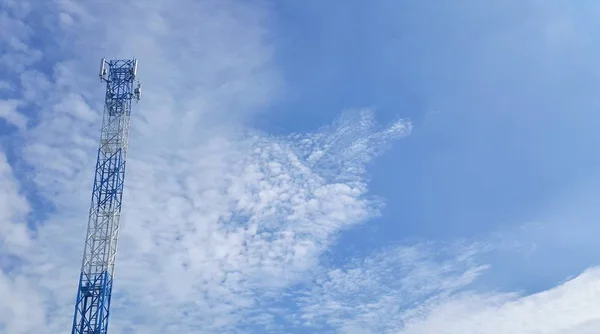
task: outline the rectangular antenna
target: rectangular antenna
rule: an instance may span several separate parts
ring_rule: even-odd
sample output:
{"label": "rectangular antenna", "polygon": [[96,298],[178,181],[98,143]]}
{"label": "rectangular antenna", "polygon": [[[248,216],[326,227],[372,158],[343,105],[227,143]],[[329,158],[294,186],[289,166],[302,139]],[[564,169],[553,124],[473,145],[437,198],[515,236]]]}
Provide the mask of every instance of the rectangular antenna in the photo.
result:
{"label": "rectangular antenna", "polygon": [[102,80],[106,74],[106,69],[105,64],[106,66],[106,62],[105,58],[102,58],[101,61],[99,75],[100,79]]}
{"label": "rectangular antenna", "polygon": [[134,78],[136,77],[137,73],[137,67],[138,63],[137,59],[134,59],[133,70],[133,74]]}

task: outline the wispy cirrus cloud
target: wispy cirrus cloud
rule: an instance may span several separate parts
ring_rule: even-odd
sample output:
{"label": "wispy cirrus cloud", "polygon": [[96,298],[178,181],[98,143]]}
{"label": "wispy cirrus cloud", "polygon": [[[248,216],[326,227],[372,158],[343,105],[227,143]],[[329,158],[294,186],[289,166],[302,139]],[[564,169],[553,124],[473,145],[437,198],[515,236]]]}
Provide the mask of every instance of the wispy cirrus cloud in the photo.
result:
{"label": "wispy cirrus cloud", "polygon": [[[126,267],[137,268],[121,275],[122,284],[131,284],[125,298],[137,299],[137,303],[152,305],[155,299],[161,300],[156,311],[173,319],[181,316],[181,323],[195,318],[197,326],[220,331],[218,319],[227,318],[241,321],[245,310],[256,304],[263,294],[269,294],[296,282],[317,264],[318,257],[341,230],[367,219],[378,206],[365,197],[366,189],[356,177],[353,182],[343,183],[323,177],[320,170],[309,166],[305,157],[295,154],[296,140],[251,135],[242,142],[216,139],[208,147],[171,156],[178,164],[172,165],[168,159],[131,162],[140,171],[131,175],[131,195],[137,202],[130,206],[128,232],[124,231],[121,263]],[[304,136],[311,141],[312,152],[323,150],[323,141],[317,138],[337,136],[340,128],[335,128],[329,133]],[[355,161],[347,164],[359,167],[361,158],[372,151],[366,147],[362,152],[356,152]],[[387,140],[407,134],[405,127],[396,126],[397,131],[389,133]],[[180,282],[166,285],[163,291],[149,296],[143,292],[159,287],[164,282]],[[147,191],[148,175],[157,175],[154,191]],[[159,307],[168,300],[170,305],[180,305],[184,312]],[[341,145],[351,145],[366,138],[358,136]],[[154,279],[144,277],[147,272],[155,272]],[[202,296],[203,300],[188,299],[189,295]],[[167,180],[160,180],[165,171],[171,175]],[[162,249],[165,256],[156,256],[156,249]],[[338,169],[337,175],[348,175],[344,169]],[[157,225],[157,217],[165,220]]]}
{"label": "wispy cirrus cloud", "polygon": [[298,312],[293,319],[296,324],[309,327],[325,332],[362,333],[402,333],[408,324],[427,313],[428,305],[447,298],[469,287],[487,267],[478,258],[487,251],[488,246],[481,244],[458,244],[452,245],[418,244],[410,246],[400,246],[386,249],[365,258],[356,258],[340,267],[325,268],[316,276],[312,285],[297,294],[294,298],[298,306]]}
{"label": "wispy cirrus cloud", "polygon": [[[249,134],[240,139],[216,138],[194,150],[175,151],[164,156],[150,154],[131,159],[128,192],[129,204],[121,236],[121,242],[112,326],[117,332],[143,328],[149,331],[190,331],[201,328],[217,331],[232,330],[261,295],[272,293],[295,282],[316,265],[318,257],[340,231],[369,217],[378,206],[365,198],[366,188],[359,178],[350,177],[371,153],[369,146],[352,154],[356,160],[346,162],[343,169],[329,170],[325,174],[347,175],[354,182],[342,183],[323,177],[319,168],[311,168],[305,157],[296,154],[296,141],[289,138],[276,138]],[[72,306],[70,296],[80,254],[68,250],[78,249],[83,234],[81,221],[84,199],[88,189],[80,185],[82,177],[61,172],[73,170],[74,159],[66,159],[68,169],[55,168],[59,174],[53,174],[59,181],[48,185],[57,191],[55,202],[58,211],[36,231],[35,249],[29,249],[29,265],[18,269],[22,274],[42,280],[50,273],[35,267],[42,264],[55,269],[53,276],[62,278],[61,283],[37,288],[54,297],[44,301],[54,316],[67,313]],[[331,132],[303,136],[312,143],[301,148],[307,153],[323,150],[325,146],[320,138],[336,137],[344,126],[332,128]],[[370,133],[379,140],[388,140],[408,134],[408,127],[397,124],[379,133]],[[369,138],[357,136],[341,143],[350,147]],[[170,319],[178,325],[169,324],[162,319]],[[330,149],[339,150],[344,148],[327,145]]]}
{"label": "wispy cirrus cloud", "polygon": [[339,267],[322,268],[310,284],[304,285],[290,296],[296,307],[292,313],[286,312],[286,319],[297,328],[307,328],[324,333],[392,333],[405,334],[448,333],[538,333],[559,334],[592,333],[598,330],[600,323],[596,302],[599,292],[600,273],[598,268],[592,268],[549,289],[533,294],[496,290],[490,291],[486,281],[490,266],[487,262],[490,254],[505,251],[491,243],[463,243],[442,245],[431,243],[387,248],[365,258],[355,258]]}
{"label": "wispy cirrus cloud", "polygon": [[[102,86],[92,87],[97,59],[107,53],[141,57],[139,73],[145,84],[144,100],[135,109],[125,197],[127,202],[121,235],[111,326],[111,332],[144,331],[150,333],[209,331],[235,332],[246,314],[264,298],[302,279],[318,262],[318,257],[342,229],[364,221],[378,210],[377,201],[368,198],[363,165],[379,155],[390,140],[410,134],[410,122],[400,120],[387,127],[377,128],[370,110],[349,112],[335,124],[314,133],[274,137],[240,127],[247,115],[255,113],[274,96],[279,80],[270,63],[271,52],[265,37],[263,10],[232,2],[186,2],[180,7],[171,7],[160,1],[148,2],[138,8],[135,2],[107,16],[107,8],[93,3],[82,5],[64,0],[44,12],[36,11],[35,1],[27,14],[60,23],[49,37],[61,52],[55,64],[25,62],[14,80],[19,86],[18,100],[36,121],[23,127],[24,133],[13,137],[22,147],[17,159],[31,169],[27,172],[36,193],[52,205],[43,221],[28,222],[35,228],[29,245],[20,251],[7,272],[37,296],[29,302],[34,318],[17,312],[2,322],[9,333],[30,330],[62,331],[69,328],[83,242],[101,106]],[[189,25],[191,10],[202,16],[201,25]],[[66,50],[65,40],[74,48]],[[88,38],[93,31],[97,39]]]}

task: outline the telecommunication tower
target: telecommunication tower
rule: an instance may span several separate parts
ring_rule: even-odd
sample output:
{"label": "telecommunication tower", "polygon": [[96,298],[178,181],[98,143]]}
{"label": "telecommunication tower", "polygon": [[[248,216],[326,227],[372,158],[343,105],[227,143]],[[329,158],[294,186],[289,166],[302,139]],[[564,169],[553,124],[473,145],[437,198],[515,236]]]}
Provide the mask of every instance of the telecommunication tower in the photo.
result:
{"label": "telecommunication tower", "polygon": [[135,86],[138,63],[136,59],[102,60],[99,74],[101,81],[106,83],[105,102],[99,147],[86,237],[73,321],[72,334],[107,334],[114,270],[122,204],[126,157],[128,144],[132,100],[140,101],[141,89],[139,82]]}

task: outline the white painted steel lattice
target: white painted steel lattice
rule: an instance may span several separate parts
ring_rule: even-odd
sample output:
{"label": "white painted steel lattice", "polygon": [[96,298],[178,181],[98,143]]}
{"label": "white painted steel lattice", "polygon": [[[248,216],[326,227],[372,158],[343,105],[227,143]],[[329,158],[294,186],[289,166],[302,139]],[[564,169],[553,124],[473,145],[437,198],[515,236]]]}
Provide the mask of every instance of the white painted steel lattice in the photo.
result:
{"label": "white painted steel lattice", "polygon": [[100,70],[100,78],[106,85],[105,103],[97,161],[84,251],[72,330],[72,334],[107,334],[110,305],[121,213],[126,158],[128,142],[132,100],[139,100],[141,92],[140,86],[134,87],[137,71],[137,60],[102,60]]}

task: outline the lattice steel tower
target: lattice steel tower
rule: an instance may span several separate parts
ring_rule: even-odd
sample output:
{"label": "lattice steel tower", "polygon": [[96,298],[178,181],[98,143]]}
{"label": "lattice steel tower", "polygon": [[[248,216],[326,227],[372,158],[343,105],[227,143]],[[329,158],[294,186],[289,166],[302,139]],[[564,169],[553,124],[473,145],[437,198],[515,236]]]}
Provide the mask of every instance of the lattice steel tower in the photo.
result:
{"label": "lattice steel tower", "polygon": [[139,101],[141,90],[139,83],[134,88],[137,71],[137,60],[101,60],[100,75],[101,82],[106,82],[105,103],[97,161],[84,251],[72,329],[72,334],[107,334],[116,253],[118,239],[129,132],[131,105],[133,100]]}

